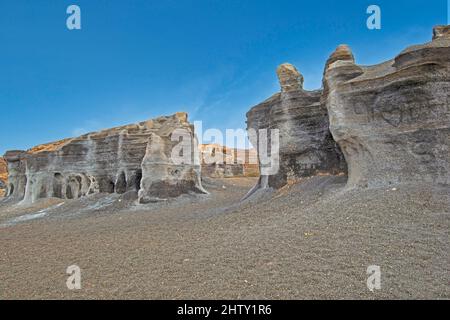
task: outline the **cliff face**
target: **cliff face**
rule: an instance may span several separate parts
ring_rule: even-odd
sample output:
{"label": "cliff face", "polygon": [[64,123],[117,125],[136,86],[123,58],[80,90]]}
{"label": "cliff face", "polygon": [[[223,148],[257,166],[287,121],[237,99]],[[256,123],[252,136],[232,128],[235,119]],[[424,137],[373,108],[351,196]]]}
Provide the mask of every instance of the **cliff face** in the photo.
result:
{"label": "cliff face", "polygon": [[3,197],[6,193],[6,189],[8,178],[7,165],[6,160],[2,157],[0,157],[0,197]]}
{"label": "cliff face", "polygon": [[356,65],[348,46],[340,46],[327,63],[324,82],[329,91],[324,97],[329,114],[331,132],[343,151],[349,167],[348,186],[378,186],[409,182],[416,182],[450,184],[450,27],[436,27],[432,42],[408,48],[392,60],[373,66],[365,67]]}
{"label": "cliff face", "polygon": [[[194,145],[195,141],[192,127],[187,120],[187,113],[178,113],[169,117],[162,117],[148,121],[91,133],[75,138],[36,147],[26,151],[10,151],[5,154],[9,173],[8,196],[27,203],[35,201],[40,198],[53,197],[68,199],[75,199],[92,193],[124,193],[130,191],[138,192],[142,202],[149,197],[168,197],[191,191],[204,192],[200,182],[200,167],[198,162],[191,161],[183,164],[173,163],[172,148],[179,143],[179,139],[172,141],[172,133],[181,131]],[[158,168],[158,176],[148,170],[148,163],[157,162]],[[160,148],[160,154],[152,153],[155,148]],[[165,158],[154,158],[164,153]]]}
{"label": "cliff face", "polygon": [[[278,173],[266,176],[261,175],[260,187],[269,187],[280,188],[291,180],[295,180],[302,177],[324,173],[337,174],[346,171],[346,166],[342,155],[329,130],[328,116],[326,106],[321,104],[322,90],[308,91],[303,89],[303,77],[293,65],[283,64],[278,68],[277,72],[281,87],[281,91],[262,103],[252,108],[247,114],[247,129],[279,129],[279,168]],[[250,137],[253,146],[259,146],[259,141],[254,137]]]}

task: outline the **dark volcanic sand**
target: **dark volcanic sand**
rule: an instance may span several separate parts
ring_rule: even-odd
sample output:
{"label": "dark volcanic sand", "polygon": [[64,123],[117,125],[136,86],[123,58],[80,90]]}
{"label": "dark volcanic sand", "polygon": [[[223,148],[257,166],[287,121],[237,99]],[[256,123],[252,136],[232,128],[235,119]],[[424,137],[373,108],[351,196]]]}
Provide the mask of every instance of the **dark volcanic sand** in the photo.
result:
{"label": "dark volcanic sand", "polygon": [[[214,299],[223,298],[240,299],[357,298],[450,298],[450,272],[449,235],[450,193],[448,188],[411,186],[366,190],[343,190],[344,177],[315,177],[273,193],[268,192],[255,196],[255,200],[238,205],[239,200],[256,180],[246,178],[217,180],[205,186],[212,193],[207,196],[185,196],[178,200],[139,207],[115,195],[70,201],[56,207],[60,200],[46,200],[26,209],[0,203],[0,299],[82,298],[95,299],[135,298],[140,299]],[[71,291],[66,288],[66,268],[74,263],[82,268],[82,290]],[[369,291],[366,285],[366,270],[369,265],[379,265],[381,269],[381,290]],[[33,220],[19,222],[11,219],[28,214],[36,214]],[[38,212],[49,205],[53,208]]]}

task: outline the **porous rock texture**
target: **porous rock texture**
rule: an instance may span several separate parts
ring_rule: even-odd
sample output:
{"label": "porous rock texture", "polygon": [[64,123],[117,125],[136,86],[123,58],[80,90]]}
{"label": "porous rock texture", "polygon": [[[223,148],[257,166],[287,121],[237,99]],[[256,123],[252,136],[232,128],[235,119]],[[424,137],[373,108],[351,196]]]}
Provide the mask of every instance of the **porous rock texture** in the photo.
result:
{"label": "porous rock texture", "polygon": [[[187,192],[205,192],[201,185],[200,174],[200,165],[194,153],[196,141],[192,124],[188,122],[186,113],[177,113],[173,115],[87,134],[77,137],[35,147],[27,151],[8,151],[5,155],[9,174],[7,195],[16,200],[20,200],[24,203],[32,203],[41,198],[54,197],[66,199],[74,199],[94,193],[122,193],[130,192],[139,193],[140,202],[145,202],[152,198],[174,197]],[[171,150],[181,142],[193,145],[190,149],[192,161],[181,163],[174,163]],[[177,132],[177,139],[172,139],[173,132]]]}
{"label": "porous rock texture", "polygon": [[201,159],[202,171],[202,176],[211,178],[236,177],[255,177],[259,176],[259,167],[257,157],[257,153],[255,149],[247,149],[231,148],[217,144],[201,144],[199,147]]}
{"label": "porous rock texture", "polygon": [[348,187],[374,187],[403,183],[432,183],[450,185],[450,29],[448,25],[434,28],[432,41],[426,44],[409,47],[392,60],[373,66],[360,66],[356,64],[349,46],[341,45],[327,62],[324,79],[324,87],[326,91],[323,98],[328,109],[331,132],[344,153],[348,166]]}
{"label": "porous rock texture", "polygon": [[[277,73],[281,87],[281,91],[262,103],[252,108],[247,114],[247,130],[253,129],[258,133],[260,129],[279,129],[279,167],[277,172],[273,174],[264,174],[264,163],[261,164],[260,135],[254,136],[250,135],[250,139],[253,146],[258,148],[261,173],[260,180],[251,193],[260,188],[279,188],[285,185],[291,180],[296,180],[303,177],[324,173],[333,174],[345,173],[346,165],[342,155],[329,130],[328,116],[326,106],[321,104],[322,90],[308,91],[303,89],[303,77],[293,65],[287,63],[278,66]],[[271,144],[271,132],[267,133],[269,144]]]}

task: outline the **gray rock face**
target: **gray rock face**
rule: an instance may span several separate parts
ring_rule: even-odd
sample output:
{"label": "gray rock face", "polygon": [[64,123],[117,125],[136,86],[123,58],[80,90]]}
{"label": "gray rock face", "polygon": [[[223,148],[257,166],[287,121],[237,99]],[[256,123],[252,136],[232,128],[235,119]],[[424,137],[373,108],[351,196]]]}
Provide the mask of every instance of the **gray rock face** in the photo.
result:
{"label": "gray rock face", "polygon": [[15,150],[13,151],[8,151],[4,156],[5,161],[6,159],[8,170],[8,181],[6,193],[6,196],[11,197],[17,200],[21,200],[24,197],[27,180],[26,175],[26,159],[25,161],[26,151],[21,151]]}
{"label": "gray rock face", "polygon": [[[200,183],[200,165],[192,162],[183,166],[182,170],[172,164],[171,149],[180,141],[172,142],[171,137],[174,130],[179,130],[192,139],[190,143],[195,143],[193,129],[187,120],[187,113],[178,113],[172,116],[159,118],[143,122],[87,134],[79,137],[37,147],[27,151],[10,151],[5,154],[9,172],[8,195],[29,204],[40,198],[53,197],[68,199],[74,199],[94,193],[123,193],[131,191],[139,192],[143,196],[176,196],[183,192],[194,191],[204,192]],[[153,150],[159,150],[168,156],[162,158]],[[158,167],[157,172],[148,168],[153,165]]]}
{"label": "gray rock face", "polygon": [[366,67],[356,65],[349,47],[342,46],[334,53],[327,64],[324,81],[327,91],[323,98],[328,109],[331,132],[344,153],[349,169],[348,186],[381,186],[407,182],[435,183],[450,185],[450,30],[449,26],[435,28],[432,42],[423,45],[413,46],[405,50],[392,60],[373,66]]}
{"label": "gray rock face", "polygon": [[188,148],[192,151],[184,161],[174,161],[172,155],[173,150],[180,141],[172,141],[170,134],[160,135],[151,132],[148,142],[145,155],[142,161],[142,175],[141,188],[139,191],[139,201],[142,203],[147,203],[153,200],[169,197],[176,197],[182,194],[192,191],[199,193],[206,193],[201,184],[200,163],[198,156],[198,152],[194,152],[194,148],[197,148],[197,142],[192,133],[193,131],[187,131],[185,127],[181,135],[188,135],[187,139],[192,139]]}
{"label": "gray rock face", "polygon": [[[247,114],[247,129],[279,129],[279,168],[278,173],[266,176],[262,175],[258,187],[267,187],[280,188],[292,180],[322,173],[337,174],[346,171],[346,165],[341,152],[332,138],[329,128],[327,109],[321,102],[322,90],[309,91],[303,90],[303,78],[294,66],[287,64],[283,64],[277,70],[281,87],[281,91],[262,103],[252,108]],[[253,147],[258,147],[258,139],[250,137]]]}

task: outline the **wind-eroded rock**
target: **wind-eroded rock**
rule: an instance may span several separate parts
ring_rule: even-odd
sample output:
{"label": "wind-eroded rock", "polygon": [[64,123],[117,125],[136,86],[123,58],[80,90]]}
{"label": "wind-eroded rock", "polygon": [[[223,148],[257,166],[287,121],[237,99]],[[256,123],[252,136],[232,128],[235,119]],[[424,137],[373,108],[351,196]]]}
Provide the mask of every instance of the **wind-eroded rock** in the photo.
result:
{"label": "wind-eroded rock", "polygon": [[[178,128],[170,134],[177,134],[183,138],[186,143],[183,150],[185,154],[181,157],[176,148],[179,143],[179,139],[174,139],[169,135],[158,135],[151,132],[148,142],[145,155],[142,161],[142,175],[141,188],[139,191],[139,199],[140,203],[147,203],[161,198],[170,197],[176,197],[180,195],[191,191],[199,193],[206,193],[201,184],[201,177],[200,172],[201,168],[197,148],[197,141],[192,132],[185,129]],[[176,153],[174,158],[174,152]]]}
{"label": "wind-eroded rock", "polygon": [[329,112],[331,132],[343,151],[349,168],[348,186],[378,186],[409,182],[437,183],[446,185],[450,184],[450,27],[442,26],[434,29],[433,41],[422,45],[413,46],[405,50],[392,60],[373,66],[357,66],[349,48],[341,46],[332,56],[327,64],[324,82],[327,91],[324,97]]}
{"label": "wind-eroded rock", "polygon": [[6,193],[7,180],[8,176],[7,165],[6,160],[2,157],[0,157],[0,197],[3,197]]}
{"label": "wind-eroded rock", "polygon": [[[279,129],[279,168],[276,173],[264,175],[263,169],[258,186],[263,188],[268,187],[280,188],[291,180],[295,180],[302,177],[315,175],[321,173],[328,173],[335,174],[346,171],[346,167],[341,152],[332,138],[329,128],[327,110],[320,102],[322,90],[308,91],[303,89],[303,77],[293,65],[283,64],[276,70],[280,83],[281,91],[262,103],[252,108],[247,114],[247,130],[274,129]],[[258,152],[261,158],[261,151],[259,147],[260,136],[256,137],[249,136],[254,147],[258,147]],[[269,144],[271,144],[271,138],[268,138]],[[261,164],[262,169],[265,164]]]}
{"label": "wind-eroded rock", "polygon": [[277,68],[277,74],[281,88],[281,92],[286,92],[297,91],[303,88],[304,79],[300,72],[293,65],[288,63],[284,63]]}
{"label": "wind-eroded rock", "polygon": [[[200,183],[200,164],[193,162],[183,164],[183,168],[174,164],[171,155],[172,148],[180,142],[179,138],[171,140],[173,132],[182,132],[184,137],[191,138],[188,143],[195,144],[193,127],[187,120],[187,113],[178,113],[168,117],[161,117],[143,122],[91,133],[78,137],[35,147],[27,151],[10,151],[5,154],[9,173],[8,196],[26,203],[33,202],[40,198],[53,197],[72,199],[95,193],[124,193],[130,191],[138,192],[143,197],[153,196],[164,197],[176,196],[184,192],[193,191],[204,192]],[[167,156],[161,159],[153,150],[158,149]],[[158,168],[156,174],[154,170],[149,170],[150,163]],[[191,148],[192,153],[196,150]]]}

